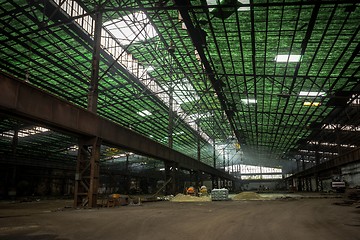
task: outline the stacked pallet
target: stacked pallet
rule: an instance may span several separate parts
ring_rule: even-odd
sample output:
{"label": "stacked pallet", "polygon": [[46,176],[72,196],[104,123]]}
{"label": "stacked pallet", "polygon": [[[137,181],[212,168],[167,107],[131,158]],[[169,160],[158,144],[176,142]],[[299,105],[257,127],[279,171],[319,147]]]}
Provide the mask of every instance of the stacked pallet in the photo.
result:
{"label": "stacked pallet", "polygon": [[228,196],[229,194],[229,193],[228,189],[223,188],[221,189],[213,189],[211,192],[211,199],[214,201],[220,201],[229,200]]}

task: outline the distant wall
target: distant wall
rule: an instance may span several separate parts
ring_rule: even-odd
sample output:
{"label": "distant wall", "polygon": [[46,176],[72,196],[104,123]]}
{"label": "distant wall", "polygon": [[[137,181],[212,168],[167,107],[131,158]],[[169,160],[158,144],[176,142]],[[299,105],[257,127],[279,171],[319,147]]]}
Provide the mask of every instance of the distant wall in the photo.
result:
{"label": "distant wall", "polygon": [[346,181],[349,187],[353,187],[360,186],[360,164],[358,161],[357,163],[349,164],[341,168],[341,176],[344,181]]}

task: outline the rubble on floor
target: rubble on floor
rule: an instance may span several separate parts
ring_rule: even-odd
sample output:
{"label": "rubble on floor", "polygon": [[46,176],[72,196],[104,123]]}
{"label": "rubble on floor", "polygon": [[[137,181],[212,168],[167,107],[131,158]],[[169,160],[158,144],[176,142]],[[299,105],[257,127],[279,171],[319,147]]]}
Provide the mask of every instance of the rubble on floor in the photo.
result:
{"label": "rubble on floor", "polygon": [[187,195],[181,194],[177,194],[176,196],[169,200],[172,202],[207,202],[211,201],[210,197],[208,196],[202,196],[200,197]]}
{"label": "rubble on floor", "polygon": [[264,198],[258,194],[254,192],[244,192],[240,193],[232,197],[232,200],[264,200],[268,198]]}
{"label": "rubble on floor", "polygon": [[354,188],[352,188],[346,189],[346,190],[344,198],[345,197],[342,202],[338,202],[334,203],[335,205],[346,206],[355,206],[356,208],[360,208],[360,188],[358,187]]}

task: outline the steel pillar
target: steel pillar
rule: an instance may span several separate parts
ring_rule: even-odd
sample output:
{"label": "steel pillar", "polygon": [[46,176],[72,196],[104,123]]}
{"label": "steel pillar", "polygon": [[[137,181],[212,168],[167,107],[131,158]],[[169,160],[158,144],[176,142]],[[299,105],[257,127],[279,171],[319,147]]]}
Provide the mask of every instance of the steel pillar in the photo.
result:
{"label": "steel pillar", "polygon": [[219,187],[218,182],[218,178],[216,176],[212,175],[211,176],[212,184],[212,188],[215,189],[219,188],[218,185]]}
{"label": "steel pillar", "polygon": [[197,137],[197,160],[200,161],[201,161],[201,147],[200,132],[200,119],[197,119],[196,123]]}
{"label": "steel pillar", "polygon": [[125,171],[126,173],[124,181],[125,179],[125,191],[128,195],[129,194],[130,188],[130,181],[131,181],[129,173],[129,155],[127,152],[126,156]]}
{"label": "steel pillar", "polygon": [[173,147],[173,138],[174,120],[173,102],[173,95],[174,89],[171,82],[171,85],[169,89],[169,112],[168,129],[168,147],[172,149]]}
{"label": "steel pillar", "polygon": [[198,195],[199,190],[200,186],[200,176],[199,171],[194,171],[195,182],[194,186],[196,195]]}
{"label": "steel pillar", "polygon": [[165,161],[165,182],[171,179],[169,183],[166,186],[165,190],[165,194],[170,195],[176,195],[178,191],[177,185],[178,179],[178,164],[174,162]]}
{"label": "steel pillar", "polygon": [[99,167],[100,153],[101,139],[96,137],[92,138],[80,138],[79,141],[78,157],[77,164],[75,179],[74,207],[84,207],[86,206],[92,208],[97,206],[97,197],[99,182]]}
{"label": "steel pillar", "polygon": [[[320,185],[319,174],[317,171],[314,175],[315,179],[315,190],[316,192],[320,191]],[[320,163],[320,155],[318,150],[318,146],[316,149],[315,158],[315,163],[317,167]]]}
{"label": "steel pillar", "polygon": [[95,22],[94,43],[92,59],[91,80],[89,88],[88,99],[88,110],[94,113],[98,112],[97,111],[98,93],[99,71],[100,55],[101,45],[101,41],[102,19],[102,15],[101,11],[97,11],[95,15]]}
{"label": "steel pillar", "polygon": [[216,170],[216,150],[215,137],[213,140],[213,166]]}

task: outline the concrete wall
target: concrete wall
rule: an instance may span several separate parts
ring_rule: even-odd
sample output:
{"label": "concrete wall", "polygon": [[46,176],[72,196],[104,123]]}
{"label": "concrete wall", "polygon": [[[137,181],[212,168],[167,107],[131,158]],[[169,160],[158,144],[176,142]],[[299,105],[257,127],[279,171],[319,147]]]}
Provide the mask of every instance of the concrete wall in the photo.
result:
{"label": "concrete wall", "polygon": [[[333,190],[331,186],[332,180],[333,182],[333,177],[338,177],[340,181],[341,180],[345,181],[346,182],[348,187],[353,188],[359,186],[360,186],[360,162],[356,162],[358,163],[354,163],[348,164],[340,168],[339,174],[333,175],[330,174],[328,178],[324,179],[321,180],[323,189],[323,191],[329,191]],[[316,187],[316,182],[315,177],[311,177],[311,181],[312,191],[315,191]],[[295,179],[295,183],[298,187],[297,183],[298,179]],[[306,191],[306,189],[304,185],[302,191]],[[297,190],[301,191],[301,188]]]}
{"label": "concrete wall", "polygon": [[260,189],[260,185],[263,186],[262,189],[264,189],[264,187],[269,191],[276,190],[277,186],[277,182],[255,182],[253,183],[249,183],[245,184],[242,186],[242,190],[247,191],[256,191]]}
{"label": "concrete wall", "polygon": [[341,168],[341,176],[344,181],[346,181],[349,187],[353,187],[360,186],[360,163],[354,163],[345,166]]}

